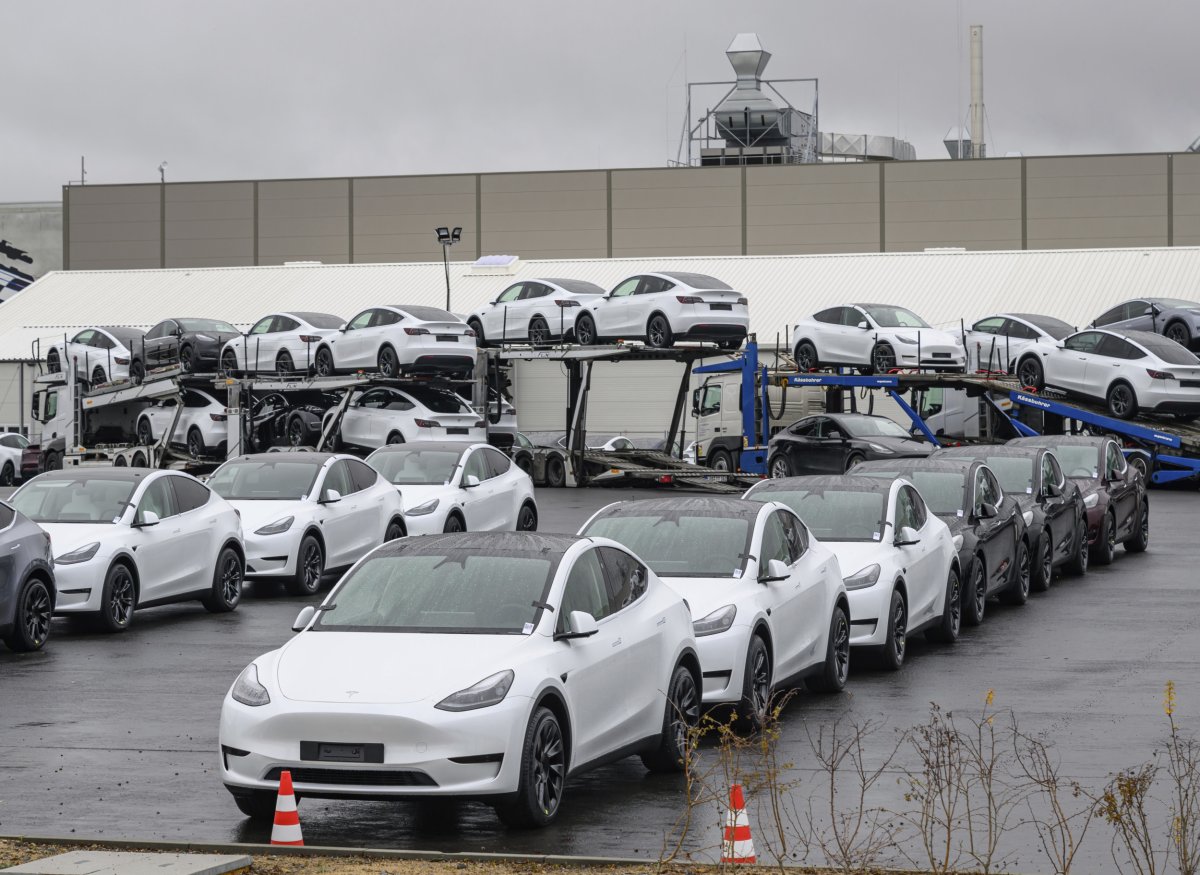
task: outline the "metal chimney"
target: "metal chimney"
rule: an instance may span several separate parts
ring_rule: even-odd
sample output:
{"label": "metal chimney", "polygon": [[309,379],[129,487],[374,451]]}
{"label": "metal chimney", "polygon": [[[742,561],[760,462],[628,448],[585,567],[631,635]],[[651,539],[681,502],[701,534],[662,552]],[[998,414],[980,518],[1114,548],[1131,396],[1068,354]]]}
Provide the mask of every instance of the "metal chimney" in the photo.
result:
{"label": "metal chimney", "polygon": [[971,152],[973,158],[986,158],[986,146],[984,140],[984,130],[985,126],[984,113],[983,72],[983,44],[982,25],[972,25],[970,29],[970,88],[971,92],[970,115],[970,130],[972,147]]}
{"label": "metal chimney", "polygon": [[781,109],[762,91],[762,74],[771,56],[762,46],[756,33],[736,34],[725,53],[737,76],[735,87],[715,110],[718,130],[731,146],[764,145],[784,142],[789,132],[780,130]]}

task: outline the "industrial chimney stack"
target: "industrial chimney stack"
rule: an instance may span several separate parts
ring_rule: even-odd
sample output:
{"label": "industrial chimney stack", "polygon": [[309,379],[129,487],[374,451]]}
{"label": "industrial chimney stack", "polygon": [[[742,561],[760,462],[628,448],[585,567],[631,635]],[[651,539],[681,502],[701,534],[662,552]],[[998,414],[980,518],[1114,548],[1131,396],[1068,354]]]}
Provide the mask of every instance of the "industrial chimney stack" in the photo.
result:
{"label": "industrial chimney stack", "polygon": [[970,85],[971,95],[970,112],[971,156],[975,158],[987,158],[984,137],[985,124],[983,82],[983,25],[972,25],[970,29]]}

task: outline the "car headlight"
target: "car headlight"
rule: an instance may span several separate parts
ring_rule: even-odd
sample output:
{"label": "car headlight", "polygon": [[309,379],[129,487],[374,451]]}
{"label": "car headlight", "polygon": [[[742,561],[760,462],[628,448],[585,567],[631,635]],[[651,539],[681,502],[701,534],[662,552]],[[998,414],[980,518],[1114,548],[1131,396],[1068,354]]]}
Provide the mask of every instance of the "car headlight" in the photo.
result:
{"label": "car headlight", "polygon": [[1022,515],[1025,525],[1028,526],[1032,525],[1033,521],[1034,515],[1032,510],[1026,510]]}
{"label": "car headlight", "polygon": [[918,342],[918,338],[906,335],[896,335],[895,339],[900,342],[905,344],[916,345]]}
{"label": "car headlight", "polygon": [[872,564],[845,578],[843,582],[847,590],[855,590],[867,588],[876,584],[879,578],[881,572],[881,568],[879,564]]}
{"label": "car headlight", "polygon": [[955,534],[952,539],[953,545],[956,552],[961,550],[964,540],[963,536],[960,532],[960,534]]}
{"label": "car headlight", "polygon": [[440,500],[436,498],[404,511],[405,515],[416,516],[427,515],[435,511],[439,505]]}
{"label": "car headlight", "polygon": [[508,669],[489,676],[472,686],[454,693],[435,704],[437,709],[454,712],[473,710],[498,704],[503,700],[513,684],[515,674],[513,670]]}
{"label": "car headlight", "polygon": [[726,605],[712,612],[708,615],[693,622],[693,631],[696,638],[720,633],[726,631],[731,627],[736,615],[736,605]]}
{"label": "car headlight", "polygon": [[238,702],[253,707],[261,706],[271,702],[268,690],[259,682],[256,665],[252,663],[245,668],[235,683],[231,693],[233,699]]}
{"label": "car headlight", "polygon": [[194,336],[198,340],[209,342],[216,342],[217,338],[204,334],[198,334]]}
{"label": "car headlight", "polygon": [[1093,492],[1085,497],[1084,502],[1085,508],[1095,508],[1099,502],[1099,493]]}
{"label": "car headlight", "polygon": [[100,546],[100,542],[93,542],[57,557],[54,561],[56,565],[67,565],[85,562],[93,558],[96,554]]}
{"label": "car headlight", "polygon": [[260,528],[255,531],[255,535],[271,535],[285,532],[290,529],[294,521],[294,516],[288,516]]}
{"label": "car headlight", "polygon": [[868,446],[874,451],[883,454],[893,454],[894,450],[883,445],[868,442]]}

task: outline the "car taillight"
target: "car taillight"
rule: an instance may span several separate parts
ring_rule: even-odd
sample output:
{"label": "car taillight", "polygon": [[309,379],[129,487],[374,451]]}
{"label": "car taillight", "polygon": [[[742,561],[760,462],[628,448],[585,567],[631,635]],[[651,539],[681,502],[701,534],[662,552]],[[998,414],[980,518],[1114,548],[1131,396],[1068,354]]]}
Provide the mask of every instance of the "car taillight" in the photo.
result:
{"label": "car taillight", "polygon": [[1175,380],[1176,378],[1174,374],[1150,369],[1147,369],[1147,373],[1152,379],[1165,380]]}
{"label": "car taillight", "polygon": [[476,333],[473,329],[468,329],[464,332],[464,336],[471,337],[476,337]]}
{"label": "car taillight", "polygon": [[406,327],[404,330],[406,334],[411,336],[422,335],[427,335],[431,333],[428,329],[422,328]]}
{"label": "car taillight", "polygon": [[114,359],[114,363],[121,365],[128,365],[130,362],[130,358],[116,357]]}
{"label": "car taillight", "polygon": [[416,419],[414,421],[415,425],[421,428],[435,428],[440,427],[440,423],[434,420]]}
{"label": "car taillight", "polygon": [[556,300],[555,302],[560,308],[577,307],[581,306],[580,302],[575,300],[565,299],[567,300]]}
{"label": "car taillight", "polygon": [[311,335],[299,335],[298,339],[302,342],[307,343],[313,343],[317,342],[321,340],[321,336]]}
{"label": "car taillight", "polygon": [[211,420],[215,422],[225,422],[227,418],[226,414],[209,413],[209,415]]}
{"label": "car taillight", "polygon": [[697,304],[702,303],[702,299],[695,296],[676,296],[677,301],[682,304]]}
{"label": "car taillight", "polygon": [[740,297],[736,300],[736,304],[746,306],[748,305],[748,299],[745,297]]}

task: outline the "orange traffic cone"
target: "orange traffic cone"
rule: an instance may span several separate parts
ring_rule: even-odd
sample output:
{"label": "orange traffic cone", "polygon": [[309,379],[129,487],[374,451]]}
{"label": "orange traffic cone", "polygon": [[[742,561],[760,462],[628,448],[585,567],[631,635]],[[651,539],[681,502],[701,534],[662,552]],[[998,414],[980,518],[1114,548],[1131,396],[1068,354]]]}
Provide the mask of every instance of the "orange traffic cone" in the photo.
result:
{"label": "orange traffic cone", "polygon": [[745,864],[755,864],[756,858],[746,809],[742,786],[736,784],[731,787],[729,809],[727,813],[720,863]]}
{"label": "orange traffic cone", "polygon": [[270,841],[270,845],[283,845],[300,846],[304,845],[290,771],[284,770],[281,775],[273,826]]}

